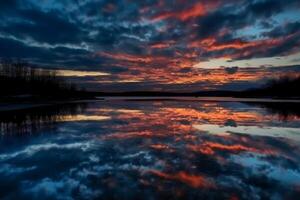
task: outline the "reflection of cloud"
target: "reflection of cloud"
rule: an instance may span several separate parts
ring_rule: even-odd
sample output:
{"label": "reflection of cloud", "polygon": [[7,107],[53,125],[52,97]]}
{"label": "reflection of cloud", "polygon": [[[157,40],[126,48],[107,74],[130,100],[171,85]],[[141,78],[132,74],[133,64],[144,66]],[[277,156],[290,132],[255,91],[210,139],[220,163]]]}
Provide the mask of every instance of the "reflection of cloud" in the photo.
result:
{"label": "reflection of cloud", "polygon": [[75,143],[65,144],[47,143],[41,144],[28,146],[22,150],[16,151],[13,153],[4,153],[0,154],[0,160],[5,160],[10,159],[21,156],[31,156],[35,154],[43,151],[47,151],[57,149],[79,149],[83,151],[85,151],[91,147],[91,142],[79,142]]}
{"label": "reflection of cloud", "polygon": [[237,123],[233,120],[230,119],[228,120],[223,124],[226,126],[228,126],[237,127]]}
{"label": "reflection of cloud", "polygon": [[227,124],[224,126],[209,124],[203,124],[201,125],[194,125],[192,126],[198,130],[205,131],[206,131],[210,134],[214,134],[216,135],[226,133],[230,133],[245,134],[249,135],[260,136],[277,137],[282,138],[282,137],[290,139],[292,141],[300,141],[300,139],[299,128],[279,127],[274,127],[268,126],[264,127],[258,126],[228,126]]}
{"label": "reflection of cloud", "polygon": [[[26,191],[35,195],[36,195],[35,198],[40,195],[44,195],[47,197],[58,198],[62,198],[65,196],[69,196],[71,193],[72,189],[76,188],[78,186],[79,182],[80,181],[72,180],[63,180],[55,181],[48,178],[46,178],[35,184],[35,185],[32,183],[26,182],[26,185],[32,185],[34,186],[30,188]],[[24,183],[24,187],[26,187],[25,185]],[[63,192],[58,192],[61,191]]]}
{"label": "reflection of cloud", "polygon": [[177,173],[178,174],[169,174],[158,171],[152,170],[148,172],[165,179],[180,181],[181,182],[191,186],[191,187],[198,188],[214,188],[215,186],[213,182],[202,176],[196,175],[187,174],[187,173],[182,171]]}
{"label": "reflection of cloud", "polygon": [[0,174],[5,174],[9,176],[13,176],[19,173],[23,173],[36,169],[36,166],[28,167],[24,168],[22,167],[18,167],[13,165],[7,164],[3,165],[1,165],[0,172]]}
{"label": "reflection of cloud", "polygon": [[[143,138],[148,138],[146,137],[150,138],[154,136],[153,135],[150,131],[138,131],[136,132],[131,132],[125,133],[119,132],[121,133],[116,133],[108,135],[103,136],[102,139],[119,139],[123,140],[126,139]],[[161,137],[164,137],[162,134]],[[157,134],[156,136],[158,136]]]}
{"label": "reflection of cloud", "polygon": [[161,151],[164,150],[162,151],[174,152],[174,150],[169,145],[165,144],[154,144],[149,146],[152,148],[160,151]]}
{"label": "reflection of cloud", "polygon": [[296,169],[285,169],[281,166],[276,166],[269,162],[256,155],[248,156],[244,156],[234,155],[233,158],[233,162],[239,163],[240,164],[247,168],[251,169],[252,173],[255,175],[266,175],[271,178],[276,180],[282,182],[283,184],[296,185],[300,184],[300,171]]}
{"label": "reflection of cloud", "polygon": [[[255,148],[249,147],[239,144],[233,144],[227,145],[229,144],[224,144],[213,142],[204,142],[203,144],[197,145],[188,145],[188,149],[192,150],[191,151],[207,155],[213,155],[218,153],[215,151],[226,152],[236,153],[245,152],[249,152],[264,153],[264,150],[261,151],[261,150]],[[270,150],[265,153],[270,154],[271,154]]]}
{"label": "reflection of cloud", "polygon": [[[29,140],[17,139],[15,147],[6,142],[1,143],[4,150],[0,156],[0,165],[5,167],[0,172],[0,177],[11,190],[0,190],[0,194],[8,199],[16,199],[20,196],[25,196],[31,199],[49,198],[110,199],[118,198],[131,199],[139,198],[143,194],[147,194],[144,199],[158,199],[162,197],[193,199],[209,198],[214,199],[225,199],[229,197],[254,199],[259,197],[282,198],[288,193],[293,195],[299,192],[295,188],[299,181],[299,145],[284,133],[291,134],[291,130],[299,128],[299,118],[284,123],[265,110],[240,103],[223,102],[169,101],[103,101],[92,103],[80,119],[108,116],[113,120],[105,120],[99,124],[97,120],[89,120],[84,123],[59,123],[55,134],[42,134]],[[6,176],[9,172],[9,167],[15,168],[16,173],[11,172],[12,176]],[[278,132],[278,136],[268,135],[268,131]]]}
{"label": "reflection of cloud", "polygon": [[90,199],[94,198],[101,193],[100,192],[99,190],[93,190],[93,191],[89,188],[87,187],[78,180],[66,176],[59,180],[54,180],[49,178],[45,178],[38,182],[34,182],[26,181],[23,182],[23,188],[25,191],[25,193],[32,195],[31,198],[36,199],[44,198],[49,199],[47,198],[60,199],[69,199],[65,197],[70,197],[75,190],[78,190],[78,194],[82,198],[86,199]]}
{"label": "reflection of cloud", "polygon": [[69,115],[65,116],[60,116],[60,119],[58,121],[70,122],[75,121],[103,121],[111,119],[111,117],[109,116],[92,115],[79,115],[71,116],[73,115]]}

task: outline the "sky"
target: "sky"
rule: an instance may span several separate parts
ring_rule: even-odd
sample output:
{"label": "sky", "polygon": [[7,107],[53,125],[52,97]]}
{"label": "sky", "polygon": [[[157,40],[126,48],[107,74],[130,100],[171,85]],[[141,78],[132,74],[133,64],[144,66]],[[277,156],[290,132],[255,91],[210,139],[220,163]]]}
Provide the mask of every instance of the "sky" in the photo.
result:
{"label": "sky", "polygon": [[168,91],[232,90],[240,90],[261,86],[268,79],[285,75],[295,75],[300,74],[300,0],[142,0],[0,0],[0,59],[19,59],[47,69],[59,69],[60,74],[81,86],[91,90],[104,91],[131,91],[135,90]]}

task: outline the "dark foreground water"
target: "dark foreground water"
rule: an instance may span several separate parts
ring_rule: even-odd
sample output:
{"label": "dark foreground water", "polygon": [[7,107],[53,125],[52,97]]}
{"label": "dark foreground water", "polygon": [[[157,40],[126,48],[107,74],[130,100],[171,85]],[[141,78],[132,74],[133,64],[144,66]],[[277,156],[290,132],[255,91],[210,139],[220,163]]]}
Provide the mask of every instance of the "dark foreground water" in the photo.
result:
{"label": "dark foreground water", "polygon": [[276,104],[264,105],[224,102],[168,101],[129,101],[116,100],[112,101],[101,101],[84,104],[76,104],[30,109],[25,111],[0,112],[0,199],[119,199],[240,199],[299,199],[300,193],[300,115],[296,104],[282,105]]}

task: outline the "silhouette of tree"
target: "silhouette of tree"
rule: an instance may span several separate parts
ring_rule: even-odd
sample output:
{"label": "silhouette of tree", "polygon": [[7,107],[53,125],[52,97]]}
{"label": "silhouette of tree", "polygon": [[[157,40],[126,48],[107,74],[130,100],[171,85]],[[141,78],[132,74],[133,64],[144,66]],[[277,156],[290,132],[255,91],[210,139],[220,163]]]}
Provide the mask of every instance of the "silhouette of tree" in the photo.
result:
{"label": "silhouette of tree", "polygon": [[2,60],[0,64],[0,96],[25,95],[35,95],[47,97],[64,98],[78,95],[81,92],[74,84],[66,82],[62,77],[58,76],[57,71],[53,70],[47,70],[39,68],[33,67],[29,64],[25,62],[8,60]]}

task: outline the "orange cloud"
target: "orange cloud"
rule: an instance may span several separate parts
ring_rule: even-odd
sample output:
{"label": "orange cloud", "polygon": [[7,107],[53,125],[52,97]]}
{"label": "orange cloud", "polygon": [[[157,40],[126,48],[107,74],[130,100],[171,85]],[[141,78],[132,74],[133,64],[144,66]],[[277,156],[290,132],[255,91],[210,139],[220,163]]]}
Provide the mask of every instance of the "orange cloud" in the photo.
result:
{"label": "orange cloud", "polygon": [[187,46],[194,48],[202,48],[208,51],[212,51],[228,49],[231,48],[241,50],[239,49],[244,49],[250,47],[255,47],[255,48],[263,46],[267,47],[272,46],[278,45],[281,41],[281,40],[270,39],[253,41],[248,41],[234,40],[230,42],[224,43],[218,43],[215,38],[211,37],[209,37],[199,41],[194,41]]}
{"label": "orange cloud", "polygon": [[120,60],[132,62],[148,63],[152,62],[152,60],[151,56],[139,56],[128,54],[122,53],[118,53],[114,54],[103,52],[98,52],[97,54],[101,56],[108,57],[106,58],[111,58],[116,60]]}
{"label": "orange cloud", "polygon": [[214,9],[217,5],[216,3],[210,3],[204,4],[200,2],[199,2],[186,9],[178,11],[170,11],[162,12],[158,14],[152,18],[152,21],[157,21],[164,20],[170,18],[174,18],[179,20],[184,21],[188,20],[192,18],[203,16],[207,13],[208,10]]}
{"label": "orange cloud", "polygon": [[[212,90],[218,88],[223,85],[235,82],[255,81],[264,78],[275,78],[280,75],[280,71],[276,72],[263,68],[256,68],[255,73],[251,70],[247,68],[240,68],[236,73],[228,74],[223,68],[206,70],[193,67],[197,64],[199,64],[199,51],[196,49],[190,49],[186,51],[176,50],[174,56],[166,56],[163,54],[155,55],[150,53],[152,49],[161,49],[168,48],[176,42],[172,41],[165,41],[167,42],[156,43],[150,46],[149,52],[145,55],[122,53],[99,52],[95,55],[111,59],[107,65],[115,66],[115,65],[130,69],[120,73],[116,74],[113,80],[120,80],[117,82],[155,82],[161,84],[202,84],[199,88],[199,90]],[[247,41],[235,40],[230,43],[218,43],[215,38],[210,37],[199,41],[195,41],[190,44],[189,47],[195,47],[204,49],[208,52],[229,49],[240,50],[238,51],[231,52],[226,55],[222,54],[222,55],[232,59],[240,57],[245,57],[250,56],[254,53],[264,52],[273,46],[280,45],[285,39],[281,39],[271,40],[271,39],[252,41]],[[109,82],[109,77],[102,77],[100,83],[112,83],[111,78]]]}
{"label": "orange cloud", "polygon": [[168,41],[157,43],[150,45],[150,48],[153,49],[162,49],[167,48],[171,46],[176,43],[175,41],[171,40],[172,41]]}

